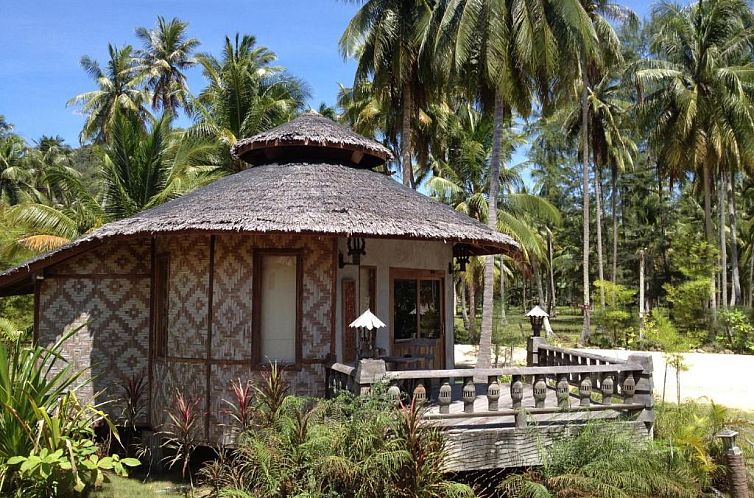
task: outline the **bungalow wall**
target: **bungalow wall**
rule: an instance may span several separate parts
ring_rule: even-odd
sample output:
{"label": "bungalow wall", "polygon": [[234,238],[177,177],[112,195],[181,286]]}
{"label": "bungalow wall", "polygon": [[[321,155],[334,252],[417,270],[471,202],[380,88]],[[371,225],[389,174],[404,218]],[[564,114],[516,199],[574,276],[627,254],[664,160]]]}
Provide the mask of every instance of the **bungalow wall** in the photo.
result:
{"label": "bungalow wall", "polygon": [[[169,254],[168,315],[167,350],[165,356],[149,362],[152,320],[152,239],[113,242],[50,268],[38,291],[38,337],[41,344],[50,344],[66,330],[90,320],[65,346],[65,356],[80,368],[90,367],[96,376],[93,388],[83,392],[86,397],[105,389],[104,397],[110,399],[120,396],[120,379],[142,371],[150,379],[149,424],[158,426],[166,420],[165,408],[173,405],[176,390],[200,401],[199,411],[209,414],[204,424],[204,435],[211,440],[219,441],[230,422],[225,401],[231,399],[231,381],[259,379],[261,372],[252,362],[253,249],[301,249],[303,271],[301,344],[302,358],[300,368],[287,373],[292,393],[321,397],[325,391],[325,364],[334,352],[334,322],[333,306],[336,270],[336,238],[295,235],[220,234],[216,235],[158,235],[154,240],[154,254]],[[122,407],[116,403],[107,410],[115,417],[121,413]]]}
{"label": "bungalow wall", "polygon": [[37,280],[36,303],[37,316],[35,333],[40,345],[51,345],[67,331],[77,329],[77,333],[64,344],[63,356],[77,370],[88,369],[94,378],[93,382],[82,387],[77,394],[84,400],[92,399],[93,393],[103,393],[99,401],[110,401],[104,408],[114,417],[120,417],[124,406],[120,403],[123,380],[141,374],[148,375],[150,315],[151,244],[149,238],[125,242],[112,242],[47,269],[42,280]]}

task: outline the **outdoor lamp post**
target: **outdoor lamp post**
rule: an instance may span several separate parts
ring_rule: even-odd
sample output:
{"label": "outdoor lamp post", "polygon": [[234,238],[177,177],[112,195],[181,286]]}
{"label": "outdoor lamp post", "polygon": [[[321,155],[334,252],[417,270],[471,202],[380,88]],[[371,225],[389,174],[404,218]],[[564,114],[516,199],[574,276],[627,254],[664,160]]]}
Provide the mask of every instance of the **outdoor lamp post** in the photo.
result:
{"label": "outdoor lamp post", "polygon": [[377,358],[376,337],[377,329],[387,326],[368,309],[364,313],[354,320],[349,326],[349,328],[355,328],[358,334],[358,358]]}
{"label": "outdoor lamp post", "polygon": [[539,363],[538,352],[539,345],[545,341],[540,336],[542,327],[544,322],[544,319],[550,317],[543,309],[538,306],[534,306],[526,315],[530,319],[532,330],[532,336],[528,339],[527,346],[527,366],[538,366]]}
{"label": "outdoor lamp post", "polygon": [[736,439],[738,432],[729,429],[718,432],[717,437],[721,439],[725,453],[727,466],[728,486],[731,498],[749,498],[747,482],[747,474],[743,452],[736,444]]}
{"label": "outdoor lamp post", "polygon": [[547,313],[541,308],[537,305],[528,312],[526,316],[530,318],[531,325],[532,327],[533,337],[540,337],[542,326],[544,322],[544,319],[549,317],[548,313]]}

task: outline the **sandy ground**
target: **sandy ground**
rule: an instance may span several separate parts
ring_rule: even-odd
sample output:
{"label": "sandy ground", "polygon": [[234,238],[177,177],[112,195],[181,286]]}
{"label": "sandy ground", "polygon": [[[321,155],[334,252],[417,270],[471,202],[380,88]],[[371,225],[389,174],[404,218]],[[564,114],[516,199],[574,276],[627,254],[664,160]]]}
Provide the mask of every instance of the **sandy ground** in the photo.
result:
{"label": "sandy ground", "polygon": [[[685,353],[684,357],[688,370],[681,373],[681,398],[701,401],[712,400],[716,403],[732,408],[754,411],[754,355],[715,354],[709,353]],[[661,352],[638,352],[623,350],[604,350],[590,349],[586,351],[624,359],[631,354],[649,354],[653,357],[655,393],[657,397],[662,397],[663,379],[666,365]],[[477,346],[455,345],[456,367],[471,367],[475,365],[478,350]],[[667,377],[666,400],[675,401],[677,396],[675,371],[669,367]],[[516,348],[513,354],[513,364],[524,364],[526,359],[526,349]]]}

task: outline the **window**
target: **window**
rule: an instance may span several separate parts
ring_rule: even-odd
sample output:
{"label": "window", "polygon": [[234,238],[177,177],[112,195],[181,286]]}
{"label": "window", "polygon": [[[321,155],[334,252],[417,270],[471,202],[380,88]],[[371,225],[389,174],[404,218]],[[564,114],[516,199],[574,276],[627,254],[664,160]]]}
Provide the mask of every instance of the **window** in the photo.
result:
{"label": "window", "polygon": [[155,260],[154,276],[155,316],[154,320],[155,356],[163,358],[167,356],[168,330],[169,296],[169,254],[159,254]]}
{"label": "window", "polygon": [[434,272],[409,271],[403,270],[393,274],[392,285],[394,338],[397,341],[417,338],[436,339],[442,337],[443,317],[443,295],[444,289],[442,276],[435,276]]}
{"label": "window", "polygon": [[276,362],[286,365],[298,364],[300,357],[301,296],[301,283],[302,277],[299,253],[266,250],[258,252],[255,261],[254,310],[255,308],[254,328],[256,332],[252,341],[256,343],[255,354],[258,364],[265,364],[269,362]]}

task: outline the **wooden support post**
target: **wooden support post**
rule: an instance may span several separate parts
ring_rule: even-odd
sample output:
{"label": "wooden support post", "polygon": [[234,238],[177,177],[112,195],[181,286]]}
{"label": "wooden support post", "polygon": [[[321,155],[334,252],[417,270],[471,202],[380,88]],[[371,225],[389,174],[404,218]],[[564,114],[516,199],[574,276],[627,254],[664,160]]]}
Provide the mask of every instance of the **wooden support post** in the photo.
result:
{"label": "wooden support post", "polygon": [[462,397],[464,404],[464,413],[474,413],[474,402],[476,398],[476,390],[474,382],[473,377],[464,377],[464,384],[462,393]]}
{"label": "wooden support post", "polygon": [[545,344],[545,339],[541,337],[535,337],[533,336],[528,338],[527,345],[527,366],[540,366],[539,355],[539,349],[540,345]]}
{"label": "wooden support post", "polygon": [[401,392],[399,386],[396,384],[392,384],[387,391],[388,398],[393,402],[395,406],[399,406],[401,399]]}
{"label": "wooden support post", "polygon": [[442,383],[439,391],[438,398],[439,410],[440,414],[448,414],[450,405],[452,400],[452,389],[447,378]]}
{"label": "wooden support post", "polygon": [[582,379],[579,388],[580,402],[580,406],[590,406],[591,403],[592,385],[591,377],[589,373],[584,373],[586,374],[582,374]]}
{"label": "wooden support post", "polygon": [[513,375],[510,387],[511,392],[512,408],[516,410],[515,417],[515,424],[517,428],[522,428],[526,427],[526,418],[523,408],[522,410],[523,390],[523,383],[520,375]]}
{"label": "wooden support post", "polygon": [[547,392],[547,386],[545,378],[542,376],[537,376],[537,378],[533,385],[533,396],[535,400],[535,408],[544,408]]}
{"label": "wooden support post", "polygon": [[488,411],[499,411],[499,400],[501,395],[500,390],[500,386],[497,379],[497,376],[490,376],[488,379],[488,388],[487,392],[488,406]]}
{"label": "wooden support post", "polygon": [[644,403],[645,407],[638,419],[645,423],[650,433],[652,433],[655,418],[654,409],[654,402],[653,391],[654,387],[653,378],[653,363],[652,356],[648,354],[636,354],[628,356],[627,362],[639,364],[643,367],[643,371],[635,381],[633,398],[634,402]]}
{"label": "wooden support post", "polygon": [[426,403],[427,399],[427,392],[422,381],[419,381],[414,389],[413,394],[413,401],[417,404],[422,404]]}
{"label": "wooden support post", "polygon": [[558,402],[558,406],[562,409],[568,409],[570,406],[570,402],[569,398],[570,394],[570,385],[568,379],[568,374],[559,374],[559,380],[556,386],[556,393]]}
{"label": "wooden support post", "polygon": [[614,383],[612,374],[608,373],[603,377],[600,387],[603,399],[603,404],[612,404],[612,397],[614,393]]}

